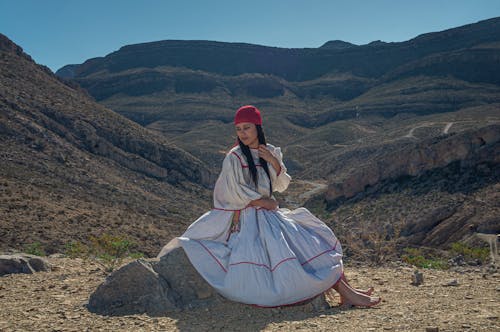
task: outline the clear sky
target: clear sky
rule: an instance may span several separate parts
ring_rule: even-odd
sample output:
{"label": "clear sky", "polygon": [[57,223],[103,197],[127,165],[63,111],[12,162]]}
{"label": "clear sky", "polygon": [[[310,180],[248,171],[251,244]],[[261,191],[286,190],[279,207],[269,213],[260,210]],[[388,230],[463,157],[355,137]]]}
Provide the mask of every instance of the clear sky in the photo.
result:
{"label": "clear sky", "polygon": [[375,40],[390,42],[404,41],[428,32],[440,31],[486,19],[500,16],[500,0],[275,0],[122,0],[0,0],[0,31],[19,45],[39,63],[47,66],[54,71],[67,64],[81,63],[89,58],[106,55],[125,45],[169,39],[196,40],[211,40],[231,42],[242,42],[289,48],[318,47],[330,40],[341,40],[357,44],[365,44]]}

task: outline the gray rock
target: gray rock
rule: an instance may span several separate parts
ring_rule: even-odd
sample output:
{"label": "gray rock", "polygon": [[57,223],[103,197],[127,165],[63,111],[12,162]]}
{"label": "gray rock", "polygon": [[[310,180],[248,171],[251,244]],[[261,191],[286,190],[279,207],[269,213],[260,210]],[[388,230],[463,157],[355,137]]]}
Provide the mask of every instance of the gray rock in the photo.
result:
{"label": "gray rock", "polygon": [[160,276],[166,280],[171,288],[177,293],[176,302],[176,307],[191,307],[200,305],[204,305],[214,300],[219,297],[217,292],[202,278],[190,262],[187,256],[182,249],[176,249],[161,258],[160,261],[153,264],[153,268]]}
{"label": "gray rock", "polygon": [[21,254],[4,255],[0,255],[0,276],[8,274],[24,273],[31,274],[35,272],[42,271],[46,271],[50,270],[50,266],[48,262],[44,259],[40,257],[33,255],[25,254],[19,253]]}
{"label": "gray rock", "polygon": [[183,250],[179,248],[160,259],[145,260],[141,259],[128,264],[110,274],[91,296],[88,305],[89,311],[104,315],[122,315],[146,313],[153,316],[158,316],[170,311],[200,306],[207,306],[221,298],[196,271],[189,261]]}
{"label": "gray rock", "polygon": [[174,295],[170,290],[169,284],[154,271],[150,262],[140,259],[126,265],[110,274],[105,280],[90,297],[88,305],[89,311],[100,314],[109,315],[124,315],[140,313],[147,313],[154,316],[163,314],[168,311],[176,309]]}
{"label": "gray rock", "polygon": [[412,276],[412,285],[417,286],[423,284],[424,280],[423,273],[417,270],[415,270],[413,275]]}

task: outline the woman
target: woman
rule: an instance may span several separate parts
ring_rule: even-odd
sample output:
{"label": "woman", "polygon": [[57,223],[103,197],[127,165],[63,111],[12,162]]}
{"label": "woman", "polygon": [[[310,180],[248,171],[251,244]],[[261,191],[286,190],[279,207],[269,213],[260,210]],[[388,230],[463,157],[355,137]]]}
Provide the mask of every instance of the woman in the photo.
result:
{"label": "woman", "polygon": [[380,298],[370,297],[372,290],[360,291],[352,288],[343,277],[342,248],[333,232],[321,221],[304,208],[293,210],[279,209],[277,201],[272,196],[273,191],[283,192],[288,186],[291,179],[283,162],[280,148],[267,144],[264,136],[260,111],[253,106],[243,106],[236,113],[234,122],[239,143],[229,151],[224,160],[221,172],[214,188],[214,209],[206,213],[193,223],[182,236],[174,239],[164,247],[158,256],[163,256],[176,247],[182,246],[193,265],[209,284],[225,297],[234,301],[266,307],[289,305],[306,301],[332,288],[340,292],[342,303],[359,306],[372,306],[380,302]]}

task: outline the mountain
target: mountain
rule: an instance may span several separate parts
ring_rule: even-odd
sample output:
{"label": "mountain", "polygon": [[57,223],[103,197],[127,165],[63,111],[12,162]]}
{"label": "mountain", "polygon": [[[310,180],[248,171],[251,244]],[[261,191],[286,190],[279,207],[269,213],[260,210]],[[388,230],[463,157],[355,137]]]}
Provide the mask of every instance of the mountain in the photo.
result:
{"label": "mountain", "polygon": [[[436,33],[425,34],[408,41],[399,43],[388,43],[376,42],[356,47],[330,47],[290,49],[239,43],[230,43],[207,41],[195,41],[169,40],[124,46],[119,50],[101,58],[90,59],[78,67],[70,78],[81,78],[104,72],[111,73],[121,72],[135,68],[178,67],[200,70],[216,74],[233,76],[248,73],[255,73],[273,75],[291,81],[303,81],[318,78],[329,73],[350,72],[356,76],[376,78],[401,65],[432,54],[455,51],[466,48],[498,41],[500,37],[500,18],[495,18],[477,23]],[[335,45],[339,45],[340,41],[334,41]]]}
{"label": "mountain", "polygon": [[[332,41],[316,49],[288,49],[238,43],[227,43],[204,41],[164,41],[124,46],[118,51],[101,58],[91,59],[82,64],[62,68],[58,73],[71,72],[72,80],[88,91],[96,100],[122,115],[146,127],[161,133],[215,168],[220,166],[221,156],[215,152],[231,146],[233,138],[215,135],[220,132],[230,132],[233,113],[241,104],[255,104],[264,109],[267,127],[277,141],[284,139],[289,143],[297,137],[297,144],[304,145],[302,136],[321,140],[321,136],[311,132],[321,132],[341,121],[358,121],[367,117],[392,118],[402,116],[421,116],[453,112],[473,106],[500,103],[500,60],[498,50],[500,43],[500,17],[465,26],[422,35],[401,43],[373,43],[358,46],[340,41]],[[292,156],[292,171],[297,173],[306,168],[312,156],[318,155],[315,150],[313,154],[301,153]],[[346,138],[367,134],[355,129]],[[334,140],[341,144],[342,136]]]}
{"label": "mountain", "polygon": [[[136,243],[141,243],[141,252],[154,256],[164,243],[177,234],[210,204],[210,193],[206,188],[212,184],[214,175],[200,160],[174,145],[163,137],[94,102],[86,92],[77,86],[61,81],[46,68],[37,64],[6,36],[0,35],[0,165],[0,217],[2,225],[0,232],[0,249],[5,250],[38,243],[49,253],[62,251],[72,241],[89,242],[90,237],[107,233],[125,237]],[[197,202],[190,210],[185,209],[185,205],[192,205],[193,200]]]}
{"label": "mountain", "polygon": [[[264,127],[270,142],[283,148],[287,165],[295,180],[292,191],[297,192],[313,184],[314,194],[297,195],[310,198],[304,203],[334,227],[352,248],[364,244],[358,252],[372,248],[385,239],[397,238],[400,249],[406,245],[427,245],[444,248],[453,242],[467,237],[471,231],[500,232],[497,221],[499,176],[500,68],[500,17],[439,32],[428,33],[401,43],[372,42],[366,45],[355,45],[340,41],[331,41],[318,48],[288,49],[247,44],[204,41],[163,41],[126,46],[104,57],[91,59],[82,64],[62,68],[58,74],[81,86],[101,104],[160,134],[200,159],[216,172],[220,166],[223,154],[234,142],[232,119],[235,109],[244,104],[255,104],[264,113]],[[292,203],[291,194],[284,194],[279,199]]]}

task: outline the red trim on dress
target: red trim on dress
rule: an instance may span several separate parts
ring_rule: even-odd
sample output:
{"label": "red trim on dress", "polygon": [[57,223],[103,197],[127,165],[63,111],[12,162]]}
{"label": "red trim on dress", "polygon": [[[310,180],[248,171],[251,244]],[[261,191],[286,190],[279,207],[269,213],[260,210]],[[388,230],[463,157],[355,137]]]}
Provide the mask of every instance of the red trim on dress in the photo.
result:
{"label": "red trim on dress", "polygon": [[[297,259],[296,257],[290,257],[285,259],[284,259],[276,264],[274,268],[272,268],[265,264],[253,262],[249,262],[245,261],[234,263],[229,264],[229,266],[244,264],[248,264],[253,265],[265,267],[271,271],[272,273],[280,264],[290,260]],[[217,258],[216,256],[211,253],[209,249],[198,240],[194,240],[197,242],[201,245],[202,245],[205,250],[210,254],[223,270],[227,273],[227,271]],[[327,250],[309,259],[300,265],[304,265],[315,259],[320,256],[328,252],[335,250],[336,247],[338,243],[338,239],[333,248]]]}
{"label": "red trim on dress", "polygon": [[252,206],[246,206],[245,208],[236,210],[227,209],[217,208],[214,207],[213,210],[229,211],[233,211],[231,212],[237,211],[241,211],[250,207]]}
{"label": "red trim on dress", "polygon": [[214,256],[211,252],[202,242],[198,240],[193,240],[195,241],[201,245],[210,255],[218,264],[222,269],[223,271],[227,273],[227,271],[224,267],[222,263],[218,260],[216,256]]}
{"label": "red trim on dress", "polygon": [[303,263],[300,264],[303,265],[304,265],[308,263],[314,259],[328,252],[335,250],[338,243],[338,239],[335,244],[332,248],[320,253],[320,254],[317,255],[311,258]]}
{"label": "red trim on dress", "polygon": [[[241,158],[237,153],[233,151],[233,152],[230,153],[234,154],[239,159],[240,163],[243,168],[249,168],[249,166],[244,164]],[[258,164],[254,165],[257,167],[262,167],[262,165]]]}
{"label": "red trim on dress", "polygon": [[291,260],[298,259],[295,257],[291,257],[284,259],[276,264],[274,268],[269,267],[268,265],[259,263],[242,261],[242,262],[233,263],[229,264],[230,266],[242,264],[249,264],[264,267],[268,269],[272,272],[281,264],[286,261]]}
{"label": "red trim on dress", "polygon": [[313,299],[319,296],[324,293],[328,290],[336,286],[342,279],[344,275],[344,273],[342,272],[340,277],[332,286],[328,288],[324,291],[314,296],[310,297],[306,299],[300,300],[299,301],[287,304],[283,304],[274,306],[265,306],[254,304],[249,304],[252,306],[262,308],[275,308],[285,306],[292,306],[297,305],[304,304]]}

